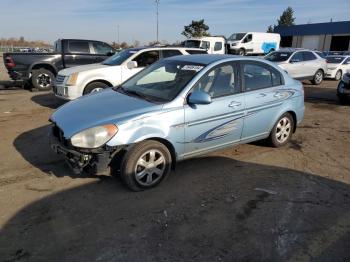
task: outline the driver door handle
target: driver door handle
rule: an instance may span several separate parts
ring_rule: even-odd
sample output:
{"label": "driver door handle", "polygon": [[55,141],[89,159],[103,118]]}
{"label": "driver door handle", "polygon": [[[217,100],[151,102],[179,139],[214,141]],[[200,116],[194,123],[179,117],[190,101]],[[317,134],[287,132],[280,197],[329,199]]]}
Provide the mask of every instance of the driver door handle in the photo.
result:
{"label": "driver door handle", "polygon": [[231,103],[227,106],[232,107],[236,107],[241,106],[241,102],[231,101],[233,102],[229,102]]}

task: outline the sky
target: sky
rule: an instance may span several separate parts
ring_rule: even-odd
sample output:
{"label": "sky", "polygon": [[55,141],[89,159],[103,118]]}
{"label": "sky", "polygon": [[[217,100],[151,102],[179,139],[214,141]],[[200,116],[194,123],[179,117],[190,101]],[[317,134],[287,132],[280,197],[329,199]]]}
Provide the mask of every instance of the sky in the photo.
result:
{"label": "sky", "polygon": [[[108,42],[117,41],[117,28],[119,24],[119,40],[131,43],[137,40],[144,44],[156,40],[156,7],[155,0],[0,0],[0,37],[23,37],[28,40],[43,40],[51,43],[59,38],[95,39]],[[256,0],[217,0],[213,1],[197,0],[160,0],[159,7],[159,39],[171,43],[185,38],[181,35],[184,26],[189,24],[193,20],[205,19],[205,23],[210,27],[209,31],[213,35],[223,35],[227,37],[235,32],[258,31],[265,32],[269,24],[274,24],[285,9],[290,6],[295,10],[296,24],[312,23],[334,21],[345,21],[350,20],[350,0]]]}

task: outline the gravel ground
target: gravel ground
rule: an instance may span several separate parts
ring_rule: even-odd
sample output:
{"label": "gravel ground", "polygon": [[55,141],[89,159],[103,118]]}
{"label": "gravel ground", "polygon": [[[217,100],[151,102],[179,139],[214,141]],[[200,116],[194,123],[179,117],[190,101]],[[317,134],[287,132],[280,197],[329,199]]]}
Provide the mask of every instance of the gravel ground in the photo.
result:
{"label": "gravel ground", "polygon": [[63,103],[49,93],[33,93],[23,90],[0,90],[0,220],[0,260],[5,261],[308,261],[350,261],[350,106],[342,106],[337,103],[335,92],[336,81],[326,81],[319,87],[305,85],[306,97],[306,112],[305,119],[288,146],[279,149],[269,148],[260,143],[239,146],[180,163],[167,180],[154,190],[138,193],[130,192],[122,186],[120,179],[107,176],[95,177],[80,177],[73,174],[61,158],[50,151],[47,137],[50,114]]}

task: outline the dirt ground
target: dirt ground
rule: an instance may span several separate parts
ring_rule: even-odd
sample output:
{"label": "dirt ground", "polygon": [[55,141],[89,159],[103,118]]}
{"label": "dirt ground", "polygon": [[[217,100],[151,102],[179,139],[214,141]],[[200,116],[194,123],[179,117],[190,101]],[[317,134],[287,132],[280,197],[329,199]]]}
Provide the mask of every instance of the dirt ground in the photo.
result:
{"label": "dirt ground", "polygon": [[0,261],[350,261],[350,106],[338,105],[335,94],[336,81],[325,81],[320,87],[305,85],[306,97],[306,112],[305,119],[288,146],[279,149],[269,148],[260,143],[239,146],[180,163],[167,180],[155,189],[139,193],[130,192],[121,183],[120,179],[107,176],[97,177],[80,177],[73,174],[61,159],[49,150],[47,134],[49,128],[48,117],[62,103],[50,93],[33,93],[23,90],[0,90]]}

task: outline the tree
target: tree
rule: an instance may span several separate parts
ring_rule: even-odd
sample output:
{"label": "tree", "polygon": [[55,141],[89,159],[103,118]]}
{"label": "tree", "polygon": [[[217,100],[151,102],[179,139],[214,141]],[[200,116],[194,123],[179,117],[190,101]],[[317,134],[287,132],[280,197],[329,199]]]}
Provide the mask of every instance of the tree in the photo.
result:
{"label": "tree", "polygon": [[181,34],[185,36],[186,38],[197,37],[210,36],[210,33],[208,32],[209,28],[209,26],[204,23],[204,19],[202,19],[197,21],[193,20],[192,19],[192,23],[187,26],[184,26],[184,30]]}
{"label": "tree", "polygon": [[275,24],[274,26],[270,25],[269,24],[267,31],[267,33],[273,33],[274,32]]}
{"label": "tree", "polygon": [[286,8],[280,17],[277,21],[278,22],[278,26],[290,26],[296,24],[294,23],[295,19],[294,14],[294,10],[290,7]]}

